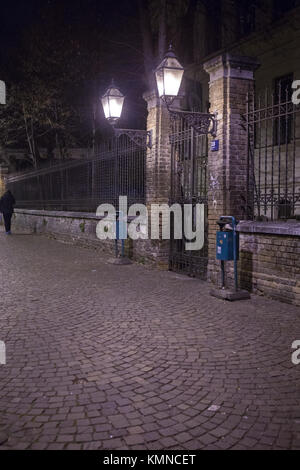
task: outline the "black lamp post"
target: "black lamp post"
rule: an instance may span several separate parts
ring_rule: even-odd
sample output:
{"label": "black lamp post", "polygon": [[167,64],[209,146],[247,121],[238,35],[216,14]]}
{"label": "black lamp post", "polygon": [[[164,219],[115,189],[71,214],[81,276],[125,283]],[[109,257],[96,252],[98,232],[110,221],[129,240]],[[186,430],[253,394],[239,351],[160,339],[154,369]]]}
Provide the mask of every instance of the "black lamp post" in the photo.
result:
{"label": "black lamp post", "polygon": [[123,106],[125,97],[118,88],[112,79],[112,81],[110,85],[102,97],[101,100],[105,116],[105,117],[112,126],[114,130],[115,135],[118,139],[122,135],[127,135],[131,141],[132,141],[137,145],[144,148],[149,147],[147,148],[152,148],[152,131],[141,130],[135,129],[120,129],[115,127],[117,122],[121,116]]}
{"label": "black lamp post", "polygon": [[197,134],[210,134],[214,136],[216,135],[216,115],[211,113],[205,113],[185,111],[177,110],[170,108],[170,106],[178,95],[184,73],[184,69],[177,58],[173,50],[171,44],[164,58],[155,71],[156,80],[159,97],[165,102],[171,118],[182,117],[187,123],[193,127]]}

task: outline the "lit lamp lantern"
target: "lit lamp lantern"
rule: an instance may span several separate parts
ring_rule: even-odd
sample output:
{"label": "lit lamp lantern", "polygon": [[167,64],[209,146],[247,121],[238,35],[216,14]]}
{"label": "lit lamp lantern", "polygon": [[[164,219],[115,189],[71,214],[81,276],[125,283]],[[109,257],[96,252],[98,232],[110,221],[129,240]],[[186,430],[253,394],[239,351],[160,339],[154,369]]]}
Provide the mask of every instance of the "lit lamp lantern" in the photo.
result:
{"label": "lit lamp lantern", "polygon": [[101,99],[105,117],[110,123],[111,125],[115,125],[121,115],[124,101],[124,96],[115,84],[113,80],[112,80],[111,84],[104,94]]}
{"label": "lit lamp lantern", "polygon": [[159,97],[166,102],[167,105],[171,104],[177,96],[181,85],[184,69],[178,60],[175,54],[172,49],[171,45],[163,60],[157,68],[155,72],[158,91]]}
{"label": "lit lamp lantern", "polygon": [[113,79],[111,84],[104,94],[101,99],[105,117],[108,121],[113,127],[115,137],[118,138],[125,135],[136,145],[141,147],[145,149],[152,147],[152,130],[126,129],[120,129],[115,127],[116,124],[121,115],[124,101],[124,96],[116,85],[115,85]]}

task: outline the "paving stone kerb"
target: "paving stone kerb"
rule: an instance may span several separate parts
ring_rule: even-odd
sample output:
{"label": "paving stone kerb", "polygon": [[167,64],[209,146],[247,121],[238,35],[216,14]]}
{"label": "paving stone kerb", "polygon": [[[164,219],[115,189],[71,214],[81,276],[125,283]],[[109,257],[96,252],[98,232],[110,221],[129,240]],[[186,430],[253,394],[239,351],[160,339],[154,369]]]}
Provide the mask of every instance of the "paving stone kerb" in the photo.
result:
{"label": "paving stone kerb", "polygon": [[0,338],[6,342],[7,365],[0,367],[0,428],[8,432],[9,439],[0,449],[299,449],[300,383],[300,369],[291,362],[291,343],[300,337],[299,308],[254,296],[248,301],[232,304],[210,297],[207,284],[200,281],[138,265],[116,267],[106,262],[106,257],[96,251],[65,244],[36,235],[15,235],[8,237],[0,232],[1,293]]}

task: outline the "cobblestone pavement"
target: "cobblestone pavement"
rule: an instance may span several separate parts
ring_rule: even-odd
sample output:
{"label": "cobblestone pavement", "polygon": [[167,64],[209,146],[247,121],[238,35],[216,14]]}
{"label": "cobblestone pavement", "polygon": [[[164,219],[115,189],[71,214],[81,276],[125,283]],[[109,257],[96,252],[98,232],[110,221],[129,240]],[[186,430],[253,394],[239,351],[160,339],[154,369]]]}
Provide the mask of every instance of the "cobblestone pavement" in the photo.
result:
{"label": "cobblestone pavement", "polygon": [[0,405],[2,426],[6,425],[10,439],[0,449],[290,449],[300,449],[300,367],[291,363],[291,343],[300,337],[300,312],[298,308],[254,296],[248,301],[230,303],[210,297],[208,284],[172,273],[158,271],[138,265],[116,266],[107,263],[107,259],[95,251],[64,244],[36,235],[15,235],[8,237],[0,232],[1,289],[0,339],[7,343],[7,365],[0,365]]}

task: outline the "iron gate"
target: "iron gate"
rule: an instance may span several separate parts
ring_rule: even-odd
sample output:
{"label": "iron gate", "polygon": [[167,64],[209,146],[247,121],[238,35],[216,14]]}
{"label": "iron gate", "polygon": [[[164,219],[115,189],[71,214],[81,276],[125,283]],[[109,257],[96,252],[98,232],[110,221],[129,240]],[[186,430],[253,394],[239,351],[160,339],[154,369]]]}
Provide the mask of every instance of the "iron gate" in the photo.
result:
{"label": "iron gate", "polygon": [[171,145],[171,176],[170,205],[177,203],[183,208],[184,204],[192,204],[193,208],[199,203],[205,205],[205,229],[204,246],[201,250],[197,250],[186,251],[185,246],[186,240],[183,233],[183,238],[179,240],[174,238],[174,230],[171,231],[169,266],[170,270],[182,272],[194,277],[198,277],[205,280],[207,275],[208,253],[208,246],[207,239],[208,235],[207,222],[207,174],[208,140],[207,135],[197,135],[193,128],[180,116],[172,116],[170,141]]}

